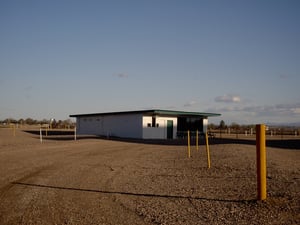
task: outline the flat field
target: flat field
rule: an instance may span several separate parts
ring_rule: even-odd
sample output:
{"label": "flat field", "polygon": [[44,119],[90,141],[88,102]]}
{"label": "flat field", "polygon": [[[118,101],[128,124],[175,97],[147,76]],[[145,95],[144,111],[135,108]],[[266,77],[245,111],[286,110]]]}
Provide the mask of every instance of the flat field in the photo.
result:
{"label": "flat field", "polygon": [[199,150],[192,146],[191,158],[187,158],[187,147],[181,142],[172,142],[168,144],[142,143],[94,138],[80,138],[76,141],[67,136],[61,138],[57,136],[45,139],[40,143],[39,136],[17,129],[15,136],[10,128],[0,128],[0,224],[102,224],[241,224],[300,224],[300,147],[294,145],[300,142],[294,138],[292,149],[286,147],[289,140],[279,140],[280,144],[267,147],[267,189],[268,197],[266,201],[256,201],[256,148],[253,140],[239,141],[235,142],[231,139],[213,140],[210,146],[211,168],[207,170],[207,161],[205,147],[202,142]]}

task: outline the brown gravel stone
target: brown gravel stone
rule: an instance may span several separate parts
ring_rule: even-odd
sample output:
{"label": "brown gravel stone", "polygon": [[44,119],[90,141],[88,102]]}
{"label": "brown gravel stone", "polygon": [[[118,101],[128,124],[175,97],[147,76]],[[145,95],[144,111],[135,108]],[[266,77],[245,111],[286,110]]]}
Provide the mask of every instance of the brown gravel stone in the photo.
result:
{"label": "brown gravel stone", "polygon": [[199,152],[192,146],[192,157],[188,159],[185,145],[166,145],[148,144],[98,139],[61,140],[53,138],[47,139],[41,144],[37,136],[17,130],[16,137],[11,134],[11,130],[2,128],[0,132],[0,224],[163,224],[300,224],[300,150],[295,150],[267,147],[267,189],[268,197],[266,201],[256,201],[256,146],[250,143],[218,143],[210,145],[211,155],[211,169],[207,169],[205,147],[201,144]]}

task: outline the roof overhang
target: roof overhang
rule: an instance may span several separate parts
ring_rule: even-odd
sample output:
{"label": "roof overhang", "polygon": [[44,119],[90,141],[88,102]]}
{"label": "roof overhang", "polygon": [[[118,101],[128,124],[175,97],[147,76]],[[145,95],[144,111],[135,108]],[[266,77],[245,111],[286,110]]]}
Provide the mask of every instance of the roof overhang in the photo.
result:
{"label": "roof overhang", "polygon": [[206,118],[210,117],[221,116],[221,114],[216,113],[196,112],[179,111],[167,110],[154,109],[150,110],[128,111],[112,112],[100,113],[80,114],[74,114],[69,116],[72,117],[90,117],[101,116],[116,115],[135,114],[139,114],[155,116],[161,116],[189,117],[201,117]]}

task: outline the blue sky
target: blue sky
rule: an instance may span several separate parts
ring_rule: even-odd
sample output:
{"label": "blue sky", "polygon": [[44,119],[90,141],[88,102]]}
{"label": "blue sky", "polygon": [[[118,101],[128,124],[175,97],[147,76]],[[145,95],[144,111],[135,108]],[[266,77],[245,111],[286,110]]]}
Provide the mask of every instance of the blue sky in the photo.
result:
{"label": "blue sky", "polygon": [[217,123],[222,119],[227,124],[235,122],[244,124],[278,122],[283,123],[300,122],[300,1],[294,0],[245,1],[183,0],[151,0],[119,1],[115,0],[83,1],[68,0],[54,1],[29,1],[0,0],[0,119],[11,118],[30,118],[41,119],[46,118],[67,119],[70,114],[147,109],[155,108],[177,110],[221,113],[222,117],[214,118],[209,121]]}

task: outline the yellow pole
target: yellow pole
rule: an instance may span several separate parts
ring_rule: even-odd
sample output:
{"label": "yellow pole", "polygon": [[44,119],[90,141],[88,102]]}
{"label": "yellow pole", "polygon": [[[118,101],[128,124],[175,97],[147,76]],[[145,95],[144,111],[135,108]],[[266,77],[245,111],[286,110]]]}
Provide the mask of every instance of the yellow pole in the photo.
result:
{"label": "yellow pole", "polygon": [[191,156],[190,150],[191,152],[190,147],[190,131],[187,131],[188,139],[188,158],[192,157]]}
{"label": "yellow pole", "polygon": [[196,130],[196,149],[199,150],[198,139],[198,130]]}
{"label": "yellow pole", "polygon": [[13,128],[13,135],[15,138],[16,134],[16,125],[14,123]]}
{"label": "yellow pole", "polygon": [[258,200],[264,200],[267,198],[266,183],[266,149],[265,130],[265,125],[263,124],[257,124],[256,127],[256,148],[257,168],[257,196]]}
{"label": "yellow pole", "polygon": [[205,133],[206,145],[207,159],[207,165],[208,169],[209,169],[211,165],[210,160],[210,153],[208,140],[208,136],[207,132]]}

